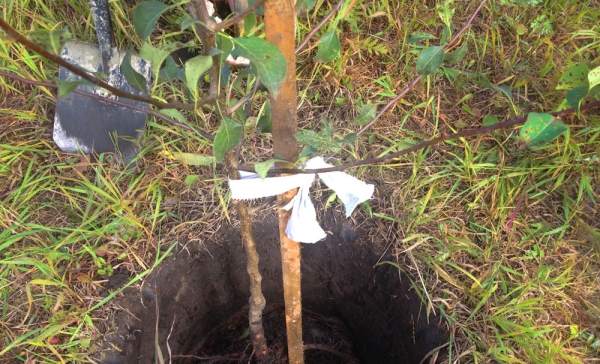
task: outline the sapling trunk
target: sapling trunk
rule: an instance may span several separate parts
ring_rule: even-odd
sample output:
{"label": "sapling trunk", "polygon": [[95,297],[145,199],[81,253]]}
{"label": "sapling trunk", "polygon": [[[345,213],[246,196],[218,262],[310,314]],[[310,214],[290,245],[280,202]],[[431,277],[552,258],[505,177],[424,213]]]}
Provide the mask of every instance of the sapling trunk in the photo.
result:
{"label": "sapling trunk", "polygon": [[[295,46],[295,13],[292,0],[267,0],[264,7],[266,39],[278,46],[286,59],[287,71],[285,79],[276,98],[271,97],[272,134],[273,138],[273,154],[290,162],[296,161],[298,154],[298,148],[295,136],[297,128],[297,115],[296,110],[297,100]],[[285,230],[291,213],[282,209],[295,195],[297,191],[293,190],[278,196],[279,219],[283,277],[289,364],[296,364],[303,363],[302,322],[302,316],[300,276],[300,244],[287,237]],[[278,163],[278,167],[282,167],[288,163]]]}

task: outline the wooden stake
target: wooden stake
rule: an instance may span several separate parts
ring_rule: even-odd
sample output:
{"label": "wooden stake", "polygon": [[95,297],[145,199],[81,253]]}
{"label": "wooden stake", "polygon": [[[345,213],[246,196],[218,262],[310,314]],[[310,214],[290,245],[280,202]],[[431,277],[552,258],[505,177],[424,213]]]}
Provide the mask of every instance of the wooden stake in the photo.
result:
{"label": "wooden stake", "polygon": [[[273,149],[275,155],[291,162],[296,161],[298,154],[298,148],[295,135],[297,128],[297,114],[296,110],[297,100],[295,46],[295,20],[294,0],[267,0],[265,4],[265,21],[266,39],[279,47],[287,62],[287,73],[276,100],[271,98]],[[285,230],[291,213],[282,209],[296,194],[297,189],[278,196],[280,236],[282,259],[284,296],[285,304],[289,364],[300,364],[304,363],[302,335],[302,316],[300,274],[300,244],[287,237]],[[284,163],[279,163],[277,167],[287,165]]]}

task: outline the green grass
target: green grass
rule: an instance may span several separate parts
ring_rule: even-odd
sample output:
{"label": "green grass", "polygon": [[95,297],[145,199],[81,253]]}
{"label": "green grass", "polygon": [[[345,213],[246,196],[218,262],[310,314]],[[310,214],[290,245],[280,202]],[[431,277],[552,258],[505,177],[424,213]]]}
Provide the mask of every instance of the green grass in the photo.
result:
{"label": "green grass", "polygon": [[[446,142],[381,166],[357,168],[350,173],[377,183],[379,198],[368,202],[374,219],[382,219],[395,239],[396,265],[408,273],[429,311],[443,315],[450,333],[449,362],[572,363],[597,360],[600,317],[599,291],[600,215],[598,211],[600,178],[599,161],[600,119],[595,111],[580,118],[568,117],[569,132],[537,152],[518,148],[516,129]],[[204,139],[152,119],[144,139],[143,159],[135,170],[123,171],[102,160],[86,165],[79,157],[58,152],[51,139],[55,90],[26,86],[4,78],[0,83],[0,184],[0,273],[1,329],[0,357],[49,363],[88,362],[95,358],[105,334],[111,331],[107,307],[117,292],[102,298],[102,283],[114,269],[126,270],[134,278],[128,284],[134,285],[166,257],[178,237],[209,229],[228,216],[224,172],[206,167],[189,167],[172,157],[175,151],[210,154],[212,147]],[[599,11],[593,2],[547,1],[538,6],[508,5],[491,0],[462,41],[468,42],[469,54],[461,63],[427,77],[343,155],[358,158],[383,155],[406,147],[408,143],[482,124],[482,117],[493,114],[502,119],[531,111],[554,111],[564,102],[564,93],[554,89],[560,74],[575,62],[585,62],[592,68],[600,65]],[[300,127],[317,128],[326,113],[340,134],[359,129],[351,121],[367,101],[380,106],[414,79],[416,59],[423,45],[405,42],[413,31],[426,31],[440,37],[442,25],[434,9],[414,0],[373,2],[357,0],[341,23],[342,58],[330,64],[312,64],[316,43],[299,54]],[[10,0],[1,10],[3,18],[24,34],[33,29],[51,29],[68,25],[77,38],[95,42],[88,9],[78,1],[56,2]],[[0,40],[0,68],[38,81],[55,78],[57,67],[6,39]],[[132,35],[131,10],[123,1],[110,1],[115,11],[117,41],[121,47],[140,46]],[[247,161],[268,159],[270,139],[257,136],[244,154]],[[300,38],[326,14],[329,4],[318,2],[319,11],[299,20]],[[475,82],[477,73],[484,75],[496,85],[511,86],[513,99]],[[187,115],[193,123],[214,130],[214,118],[203,112]],[[460,5],[454,18],[455,28],[463,25],[476,3]],[[159,83],[156,88],[159,98],[168,98],[174,88]],[[184,178],[193,174],[201,181],[188,187]],[[539,14],[547,14],[547,25],[540,25]],[[177,30],[175,15],[168,21]]]}

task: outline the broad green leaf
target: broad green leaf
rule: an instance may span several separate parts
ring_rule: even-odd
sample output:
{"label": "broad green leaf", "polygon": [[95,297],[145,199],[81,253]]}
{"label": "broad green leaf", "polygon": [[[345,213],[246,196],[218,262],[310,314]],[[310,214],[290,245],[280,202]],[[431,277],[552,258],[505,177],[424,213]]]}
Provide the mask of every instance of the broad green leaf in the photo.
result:
{"label": "broad green leaf", "polygon": [[451,21],[456,9],[455,7],[454,0],[443,0],[439,1],[436,7],[438,14],[443,23],[450,27]]}
{"label": "broad green leaf", "polygon": [[86,85],[91,83],[87,82],[85,82],[81,80],[75,81],[65,81],[58,78],[54,79],[58,87],[58,93],[60,98],[65,98],[80,85],[86,84]]}
{"label": "broad green leaf", "polygon": [[286,60],[280,50],[274,44],[259,38],[247,38],[241,37],[233,39],[235,47],[232,53],[234,57],[241,56],[250,60],[252,69],[256,72],[258,76],[269,91],[272,97],[276,98],[278,94],[279,88],[284,80],[287,70]]}
{"label": "broad green leaf", "polygon": [[128,50],[125,55],[121,64],[121,70],[128,84],[139,91],[146,92],[146,88],[147,82],[146,78],[135,70],[131,64],[131,57],[132,51]]}
{"label": "broad green leaf", "polygon": [[582,99],[586,97],[588,93],[588,86],[580,86],[572,89],[567,92],[566,97],[567,101],[571,107],[575,109],[579,116],[580,107]]}
{"label": "broad green leaf", "polygon": [[165,4],[157,1],[145,1],[136,6],[133,16],[133,24],[136,32],[142,41],[145,41],[148,36],[154,31],[155,24],[164,11],[169,7]]}
{"label": "broad green leaf", "polygon": [[212,57],[206,56],[197,56],[190,59],[185,63],[184,68],[186,83],[187,87],[191,90],[194,95],[197,96],[198,82],[202,74],[209,70],[212,64]]}
{"label": "broad green leaf", "polygon": [[216,39],[217,48],[222,51],[221,55],[220,56],[220,63],[221,63],[225,62],[227,58],[231,53],[234,47],[233,40],[232,42],[231,38],[221,33],[218,33]]}
{"label": "broad green leaf", "polygon": [[340,56],[340,42],[336,30],[334,29],[325,34],[321,39],[318,45],[318,51],[316,56],[312,59],[316,62],[330,62],[334,60]]}
{"label": "broad green leaf", "polygon": [[257,127],[264,133],[271,133],[272,131],[271,109],[270,102],[268,99],[265,104],[264,109],[257,122]]}
{"label": "broad green leaf", "polygon": [[483,126],[489,126],[494,125],[499,123],[499,121],[497,117],[493,115],[488,115],[484,117],[483,122]]}
{"label": "broad green leaf", "polygon": [[570,90],[582,86],[589,86],[588,75],[589,72],[588,67],[585,63],[577,63],[566,71],[563,74],[560,78],[558,84],[556,88],[558,90]]}
{"label": "broad green leaf", "polygon": [[300,14],[304,13],[305,14],[312,9],[315,5],[317,1],[318,0],[297,0],[296,3],[295,7],[296,11]]}
{"label": "broad green leaf", "polygon": [[255,165],[255,169],[256,173],[260,176],[260,178],[264,180],[270,169],[275,163],[276,162],[273,158],[263,162],[256,163]]}
{"label": "broad green leaf", "polygon": [[49,52],[55,55],[60,54],[66,42],[71,39],[71,35],[67,28],[57,29],[52,31],[42,30],[43,29],[32,31],[29,35],[29,40],[40,46]]}
{"label": "broad green leaf", "polygon": [[368,123],[375,119],[377,112],[377,106],[370,103],[368,103],[362,107],[359,114],[353,121],[359,125],[363,125]]}
{"label": "broad green leaf", "polygon": [[318,154],[318,149],[313,147],[312,146],[307,144],[303,148],[299,155],[298,160],[299,161],[303,161],[315,156]]}
{"label": "broad green leaf", "polygon": [[224,117],[218,130],[214,140],[213,150],[215,159],[217,163],[222,163],[226,152],[234,148],[238,143],[243,132],[243,127],[233,119]]}
{"label": "broad green leaf", "polygon": [[256,15],[252,12],[251,12],[244,17],[244,23],[243,35],[247,35],[254,27],[256,24]]}
{"label": "broad green leaf", "polygon": [[[260,16],[264,15],[264,6],[260,6],[255,12],[256,15]],[[248,5],[249,7],[254,5],[258,0],[249,0],[248,3]]]}
{"label": "broad green leaf", "polygon": [[185,123],[186,122],[186,118],[181,114],[181,112],[176,109],[161,109],[159,112],[162,114],[167,116],[173,119],[175,119]]}
{"label": "broad green leaf", "polygon": [[173,154],[174,158],[185,164],[192,166],[208,166],[213,164],[214,158],[213,156],[204,155],[200,154],[174,152]]}
{"label": "broad green leaf", "polygon": [[448,44],[451,39],[452,35],[452,27],[444,24],[444,26],[442,30],[442,34],[440,38],[440,45],[444,46]]}
{"label": "broad green leaf", "polygon": [[180,49],[194,47],[196,42],[191,41],[186,43],[177,42],[169,43],[164,46],[157,48],[152,46],[149,42],[145,42],[142,46],[140,53],[140,57],[152,63],[151,70],[153,75],[157,76],[159,74],[160,68],[167,57],[173,52]]}
{"label": "broad green leaf", "polygon": [[323,121],[321,129],[317,132],[313,130],[300,130],[295,136],[299,144],[308,145],[315,149],[322,149],[337,152],[344,146],[344,140],[334,137],[333,132],[334,130],[332,121],[329,118]]}
{"label": "broad green leaf", "polygon": [[512,100],[512,91],[511,91],[509,86],[503,85],[497,86],[492,84],[492,88],[496,90],[503,94],[510,100]]}
{"label": "broad green leaf", "polygon": [[195,19],[189,18],[182,20],[180,27],[181,31],[185,31],[186,30],[193,25],[198,24],[204,24],[200,21]]}
{"label": "broad green leaf", "polygon": [[588,72],[589,91],[590,90],[600,84],[600,66]]}
{"label": "broad green leaf", "polygon": [[416,31],[412,33],[411,34],[407,40],[410,43],[416,43],[420,41],[438,39],[435,36],[425,32],[420,31]]}
{"label": "broad green leaf", "polygon": [[416,69],[418,74],[425,76],[434,73],[441,65],[444,59],[444,48],[440,46],[431,46],[423,50],[417,61]]}
{"label": "broad green leaf", "polygon": [[178,76],[178,75],[181,69],[174,60],[172,56],[167,56],[164,67],[160,69],[159,74],[158,73],[159,78],[166,79],[170,82],[172,82],[179,77]]}
{"label": "broad green leaf", "polygon": [[463,60],[463,58],[467,55],[468,49],[468,42],[469,41],[465,40],[460,47],[452,52],[444,54],[444,61],[449,65],[453,65],[458,63]]}
{"label": "broad green leaf", "polygon": [[184,183],[185,185],[190,186],[195,184],[200,181],[199,180],[198,176],[191,174],[193,175],[189,175],[185,178]]}
{"label": "broad green leaf", "polygon": [[354,143],[357,139],[357,134],[355,133],[348,133],[343,139],[343,143],[345,144],[349,144]]}
{"label": "broad green leaf", "polygon": [[567,130],[567,128],[561,121],[550,114],[546,113],[530,113],[525,124],[523,126],[520,131],[520,138],[528,148],[534,148],[542,146],[557,138],[561,134]]}

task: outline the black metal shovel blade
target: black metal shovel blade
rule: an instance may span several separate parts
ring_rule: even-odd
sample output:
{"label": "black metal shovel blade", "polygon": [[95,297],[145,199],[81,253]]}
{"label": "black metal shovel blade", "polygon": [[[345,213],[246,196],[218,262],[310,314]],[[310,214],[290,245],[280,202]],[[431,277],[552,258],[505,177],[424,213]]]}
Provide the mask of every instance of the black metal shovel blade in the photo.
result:
{"label": "black metal shovel blade", "polygon": [[[60,149],[66,152],[103,153],[107,152],[116,153],[126,165],[130,162],[140,150],[139,141],[145,129],[146,123],[146,116],[144,112],[122,106],[111,104],[101,100],[72,92],[65,98],[58,98],[54,127],[53,138]],[[68,42],[62,53],[63,58],[89,72],[103,72],[102,59],[98,46],[80,42]],[[129,85],[120,71],[120,64],[124,53],[114,49],[107,74],[108,83],[124,91],[140,95],[144,94]],[[146,103],[107,95],[106,91],[80,85],[77,89],[103,96],[110,97],[120,102],[126,103],[143,109],[149,107]],[[143,60],[136,56],[132,56],[132,66],[148,80],[150,80],[150,63]],[[59,75],[60,80],[75,81],[81,79],[64,68],[60,68]]]}

